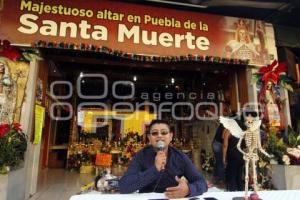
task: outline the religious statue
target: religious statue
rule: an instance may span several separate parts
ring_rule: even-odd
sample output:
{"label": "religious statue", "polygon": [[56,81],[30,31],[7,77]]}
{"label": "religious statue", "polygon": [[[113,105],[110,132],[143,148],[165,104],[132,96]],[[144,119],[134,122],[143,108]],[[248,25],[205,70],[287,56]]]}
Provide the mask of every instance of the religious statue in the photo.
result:
{"label": "religious statue", "polygon": [[8,63],[4,60],[0,60],[0,94],[3,94],[4,92],[5,87],[7,87],[11,86],[11,80],[9,74],[10,74],[9,71],[7,64]]}
{"label": "religious statue", "polygon": [[280,96],[276,94],[274,83],[272,81],[268,81],[265,83],[263,83],[262,87],[259,94],[259,102],[262,110],[264,122],[268,124],[268,126],[273,127],[284,127],[284,124],[283,117],[280,112],[282,108],[281,107],[281,101]]}
{"label": "religious statue", "polygon": [[[251,162],[252,167],[253,183],[254,193],[250,195],[252,196],[254,195],[258,197],[257,191],[258,191],[256,164],[259,159],[258,152],[259,151],[268,157],[271,156],[262,148],[260,136],[260,130],[261,120],[258,119],[256,112],[252,112],[246,112],[245,120],[245,124],[247,128],[245,131],[241,129],[235,120],[227,118],[220,117],[220,121],[224,126],[227,129],[232,133],[234,133],[234,135],[239,137],[239,141],[237,145],[237,149],[243,154],[243,158],[245,161],[245,194],[244,198],[234,198],[237,199],[243,199],[248,200],[248,195],[249,173],[249,166]],[[246,148],[242,150],[241,146],[242,140],[245,140]]]}
{"label": "religious statue", "polygon": [[11,78],[10,74],[9,69],[5,60],[0,60],[0,123],[12,123],[13,121],[13,116],[14,108],[16,103],[15,99],[16,93],[16,87],[15,89],[16,84],[14,82]]}
{"label": "religious statue", "polygon": [[22,105],[25,99],[25,90],[27,82],[29,71],[29,63],[25,62],[19,61],[21,57],[21,54],[18,48],[11,46],[8,40],[0,41],[0,123],[6,123],[19,122],[20,120]]}
{"label": "religious statue", "polygon": [[256,48],[250,36],[249,30],[249,26],[246,21],[245,19],[239,19],[237,23],[236,22],[235,39],[231,40],[226,44],[225,49],[226,57],[236,58],[253,60],[254,58],[259,56],[259,52],[257,52]]}
{"label": "religious statue", "polygon": [[280,129],[284,129],[285,125],[285,120],[282,107],[282,101],[280,97],[280,92],[277,86],[279,82],[284,89],[293,90],[287,82],[286,84],[286,80],[289,80],[285,73],[287,67],[282,63],[278,63],[276,60],[271,64],[260,68],[258,73],[255,74],[259,80],[261,87],[258,97],[259,106],[263,122],[267,127],[276,127]]}

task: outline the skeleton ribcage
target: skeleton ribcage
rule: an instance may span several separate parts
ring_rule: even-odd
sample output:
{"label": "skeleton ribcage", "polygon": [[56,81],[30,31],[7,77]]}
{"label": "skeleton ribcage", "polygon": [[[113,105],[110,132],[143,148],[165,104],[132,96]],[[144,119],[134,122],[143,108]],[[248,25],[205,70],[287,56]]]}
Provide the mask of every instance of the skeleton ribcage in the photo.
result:
{"label": "skeleton ribcage", "polygon": [[251,132],[253,131],[246,131],[245,134],[246,150],[249,153],[253,152],[258,148],[258,144],[257,131]]}

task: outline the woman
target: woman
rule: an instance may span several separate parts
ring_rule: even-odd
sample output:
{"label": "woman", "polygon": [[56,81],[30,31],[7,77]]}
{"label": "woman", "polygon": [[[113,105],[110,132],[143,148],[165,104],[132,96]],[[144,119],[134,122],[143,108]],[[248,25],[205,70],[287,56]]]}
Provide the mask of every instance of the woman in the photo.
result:
{"label": "woman", "polygon": [[[243,155],[242,153],[238,151],[237,146],[239,139],[231,134],[228,129],[224,129],[223,134],[223,161],[225,168],[226,166],[225,174],[226,186],[228,191],[243,191],[243,181],[242,177],[244,165]],[[241,118],[241,122],[237,121],[241,128],[246,128],[243,126],[241,126],[243,121]],[[235,115],[230,116],[233,117],[237,115]]]}
{"label": "woman", "polygon": [[223,160],[222,161],[223,156],[223,152],[222,148],[223,144],[223,136],[224,126],[221,124],[220,124],[216,131],[216,132],[212,145],[212,147],[214,154],[215,161],[214,166],[214,170],[213,175],[216,182],[223,182],[225,178],[225,174]]}

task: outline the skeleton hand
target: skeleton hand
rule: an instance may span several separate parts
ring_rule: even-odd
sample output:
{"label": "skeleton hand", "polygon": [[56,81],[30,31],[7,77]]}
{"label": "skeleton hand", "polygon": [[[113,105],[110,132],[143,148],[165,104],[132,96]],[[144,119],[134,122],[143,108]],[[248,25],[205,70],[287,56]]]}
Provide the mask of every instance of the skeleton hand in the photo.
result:
{"label": "skeleton hand", "polygon": [[246,153],[248,154],[244,154],[243,157],[244,160],[250,160],[250,156],[251,158],[250,154]]}
{"label": "skeleton hand", "polygon": [[269,158],[273,158],[275,156],[268,154],[265,155]]}
{"label": "skeleton hand", "polygon": [[267,156],[269,158],[274,158],[274,155],[271,155],[267,153],[266,157]]}
{"label": "skeleton hand", "polygon": [[265,151],[265,150],[261,148],[259,149],[261,153],[262,153],[269,158],[275,157],[272,155],[272,156]]}

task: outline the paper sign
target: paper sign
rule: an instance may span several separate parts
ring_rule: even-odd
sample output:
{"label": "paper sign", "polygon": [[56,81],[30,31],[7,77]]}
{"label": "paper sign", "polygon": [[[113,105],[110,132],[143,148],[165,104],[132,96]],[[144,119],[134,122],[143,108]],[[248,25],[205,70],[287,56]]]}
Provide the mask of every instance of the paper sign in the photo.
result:
{"label": "paper sign", "polygon": [[42,135],[42,131],[44,123],[45,115],[45,108],[39,105],[36,105],[35,108],[35,131],[33,144],[39,144],[41,140]]}

